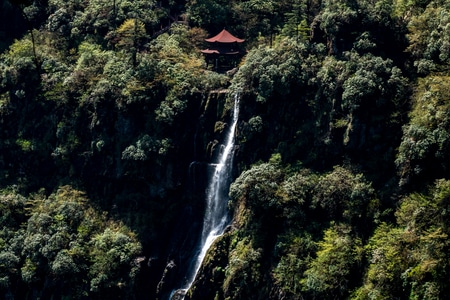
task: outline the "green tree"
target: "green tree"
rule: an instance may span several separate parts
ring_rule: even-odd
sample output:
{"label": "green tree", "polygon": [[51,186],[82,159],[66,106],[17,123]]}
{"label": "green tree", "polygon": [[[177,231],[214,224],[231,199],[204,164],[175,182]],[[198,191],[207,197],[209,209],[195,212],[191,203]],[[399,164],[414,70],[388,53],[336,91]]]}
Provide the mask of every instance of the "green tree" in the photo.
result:
{"label": "green tree", "polygon": [[328,0],[323,2],[323,8],[320,12],[320,14],[315,17],[315,22],[317,22],[326,35],[328,52],[331,54],[337,54],[347,49],[339,49],[337,41],[341,36],[348,35],[348,32],[353,24],[358,18],[358,8],[355,1],[349,1],[345,0],[335,1]]}
{"label": "green tree", "polygon": [[230,25],[231,9],[231,2],[223,0],[197,0],[195,1],[189,1],[187,8],[187,12],[189,16],[190,22],[196,26],[203,28],[207,28],[215,32],[215,31],[219,32],[224,26]]}
{"label": "green tree", "polygon": [[377,199],[375,191],[371,183],[366,180],[362,174],[354,174],[349,170],[340,166],[336,166],[332,171],[321,176],[318,180],[317,184],[314,188],[312,203],[313,207],[322,208],[326,212],[331,220],[343,220],[349,224],[357,225],[359,229],[363,229],[362,226],[358,226],[359,222],[373,216],[376,211],[377,204]]}
{"label": "green tree", "polygon": [[[53,295],[59,293],[66,297],[76,299],[97,293],[108,294],[119,293],[125,289],[124,293],[130,293],[134,283],[134,279],[140,269],[139,258],[141,247],[134,233],[121,223],[109,220],[90,206],[84,193],[67,186],[61,186],[57,192],[47,197],[40,193],[25,201],[23,205],[27,204],[27,213],[24,208],[21,214],[24,223],[15,224],[13,215],[9,215],[7,226],[0,233],[0,255],[0,272],[2,285],[1,290],[6,292],[11,291],[10,287],[15,286],[22,281],[32,293]],[[9,206],[20,199],[13,194],[9,194],[1,197],[3,205],[7,199]],[[7,211],[17,214],[16,210],[11,206]],[[90,288],[86,288],[86,282],[90,282]],[[8,247],[4,242],[8,241]]]}
{"label": "green tree", "polygon": [[194,48],[191,43],[187,42],[188,32],[187,27],[183,25],[173,26],[172,34],[162,34],[151,43],[150,48],[152,52],[152,57],[157,63],[155,72],[156,82],[152,83],[159,86],[163,92],[161,96],[164,100],[160,102],[156,110],[156,119],[164,124],[169,125],[173,124],[175,118],[179,115],[186,109],[189,96],[196,92],[203,92],[204,85],[210,77],[209,72],[206,72],[201,69],[205,61],[197,54],[189,52]]}
{"label": "green tree", "polygon": [[300,62],[307,56],[308,50],[307,45],[297,42],[293,39],[286,38],[273,48],[265,47],[260,47],[249,52],[246,57],[245,62],[233,79],[237,90],[245,88],[247,93],[251,91],[256,94],[258,102],[266,102],[269,98],[289,94],[293,87],[301,85],[306,79],[306,74],[302,72],[302,67],[306,66]]}
{"label": "green tree", "polygon": [[406,294],[402,287],[401,275],[405,269],[405,263],[406,257],[401,254],[404,247],[404,240],[402,236],[402,230],[397,228],[392,228],[392,226],[383,223],[378,226],[366,247],[369,252],[369,258],[370,264],[366,274],[366,280],[363,286],[355,292],[354,298],[359,299],[366,299],[369,297],[373,299],[385,299],[391,297],[399,297]]}
{"label": "green tree", "polygon": [[250,0],[246,1],[235,2],[233,9],[241,23],[246,24],[242,30],[245,30],[247,36],[254,37],[259,36],[268,40],[267,44],[271,46],[276,32],[278,31],[277,25],[280,21],[282,17],[277,1],[269,0]]}
{"label": "green tree", "polygon": [[254,166],[250,169],[244,172],[234,181],[230,187],[230,196],[233,201],[241,201],[245,199],[249,206],[253,206],[253,210],[266,209],[277,209],[279,206],[280,199],[277,193],[278,188],[284,177],[283,171],[280,167],[281,158],[279,154],[272,157],[275,159],[268,163],[264,163]]}
{"label": "green tree", "polygon": [[287,233],[279,235],[276,250],[277,254],[280,254],[280,259],[276,267],[273,269],[272,274],[275,285],[279,287],[282,293],[285,293],[289,299],[301,299],[307,295],[302,290],[303,288],[302,281],[304,277],[304,273],[309,267],[317,250],[318,243],[314,242],[312,239],[312,235],[304,230],[298,229],[293,226],[288,226]]}
{"label": "green tree", "polygon": [[108,288],[120,287],[128,285],[130,289],[134,283],[133,281],[139,270],[139,261],[137,257],[141,252],[141,245],[137,242],[136,238],[130,230],[121,224],[108,227],[102,232],[93,237],[90,242],[90,249],[89,258],[93,265],[89,268],[90,286],[91,291],[103,293],[101,292]]}
{"label": "green tree", "polygon": [[287,3],[288,7],[286,7],[287,11],[284,16],[285,19],[284,24],[282,31],[282,34],[287,36],[294,37],[298,40],[307,40],[310,34],[310,29],[307,23],[307,5],[306,1],[302,0],[298,0]]}
{"label": "green tree", "polygon": [[229,255],[228,264],[225,270],[225,279],[223,285],[224,297],[231,299],[237,299],[252,298],[258,288],[261,278],[260,262],[262,249],[256,249],[249,239],[244,238],[237,242],[231,250]]}
{"label": "green tree", "polygon": [[26,219],[26,213],[25,208],[27,199],[18,193],[15,187],[11,187],[3,190],[0,193],[0,211],[2,212],[0,216],[0,227],[2,228],[0,232],[0,292],[7,297],[13,297],[15,288],[20,280],[20,268],[22,261],[21,251],[23,240],[23,231],[20,227]]}
{"label": "green tree", "polygon": [[323,241],[318,243],[317,257],[310,262],[308,269],[304,272],[305,277],[302,281],[303,289],[315,297],[326,299],[346,298],[351,290],[359,283],[357,273],[362,261],[363,253],[362,241],[352,236],[351,232],[351,228],[345,225],[335,225],[325,231]]}
{"label": "green tree", "polygon": [[154,1],[127,1],[129,0],[117,1],[96,0],[86,2],[79,13],[75,14],[72,24],[72,29],[71,31],[74,36],[89,34],[88,35],[96,34],[103,38],[111,31],[114,30],[128,19],[136,19],[145,24],[150,25],[156,21],[156,14],[154,9],[155,5]]}
{"label": "green tree", "polygon": [[427,76],[426,78],[419,80],[417,88],[413,98],[413,105],[410,115],[410,122],[403,129],[403,137],[398,152],[396,162],[401,178],[401,184],[411,183],[415,183],[419,175],[432,180],[443,176],[448,167],[447,163],[448,159],[447,155],[449,147],[449,125],[448,112],[450,108],[448,98],[449,100],[450,92],[447,76]]}
{"label": "green tree", "polygon": [[122,49],[129,50],[132,56],[132,63],[135,68],[137,64],[137,60],[136,56],[138,51],[142,45],[143,41],[146,36],[145,24],[141,21],[136,19],[127,19],[115,32],[115,44],[118,49]]}
{"label": "green tree", "polygon": [[362,299],[369,297],[375,299],[382,299],[396,296],[411,299],[441,299],[449,288],[446,277],[449,268],[448,259],[448,221],[446,217],[448,209],[448,203],[450,187],[448,180],[438,180],[427,194],[413,193],[402,199],[400,207],[396,212],[397,226],[382,224],[376,229],[367,246],[370,264],[367,272],[364,285],[355,294],[355,298]]}
{"label": "green tree", "polygon": [[29,7],[33,2],[30,0],[10,0],[10,2],[17,6],[21,11],[24,18],[27,24],[29,33],[31,38],[32,54],[33,52],[34,63],[37,71],[40,72],[40,61],[37,54],[36,50],[36,46],[35,37],[31,21],[30,19],[32,19],[28,16],[27,7]]}
{"label": "green tree", "polygon": [[[449,18],[450,14],[450,8],[448,3],[444,1],[430,1],[423,12],[412,15],[408,24],[409,34],[409,43],[408,50],[412,55],[415,60],[414,64],[417,68],[418,73],[425,75],[432,71],[441,69],[447,71],[449,62],[450,36],[449,32],[450,24]],[[420,1],[418,5],[420,8]]]}

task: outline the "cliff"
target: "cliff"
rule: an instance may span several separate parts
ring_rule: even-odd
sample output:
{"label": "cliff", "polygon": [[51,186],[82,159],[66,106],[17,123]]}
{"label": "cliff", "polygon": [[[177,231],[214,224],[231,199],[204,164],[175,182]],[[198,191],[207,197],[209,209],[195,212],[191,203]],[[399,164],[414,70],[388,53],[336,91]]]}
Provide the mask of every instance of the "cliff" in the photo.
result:
{"label": "cliff", "polygon": [[[0,1],[0,160],[0,294],[6,299],[165,299],[181,283],[198,243],[205,207],[208,164],[214,161],[230,122],[233,93],[240,92],[240,112],[236,130],[235,153],[229,204],[232,223],[212,246],[186,299],[292,299],[443,298],[449,290],[448,278],[449,128],[448,28],[450,7],[446,1],[263,1],[75,1]],[[247,53],[236,69],[224,74],[213,71],[200,52],[205,38],[225,28],[246,40]]]}

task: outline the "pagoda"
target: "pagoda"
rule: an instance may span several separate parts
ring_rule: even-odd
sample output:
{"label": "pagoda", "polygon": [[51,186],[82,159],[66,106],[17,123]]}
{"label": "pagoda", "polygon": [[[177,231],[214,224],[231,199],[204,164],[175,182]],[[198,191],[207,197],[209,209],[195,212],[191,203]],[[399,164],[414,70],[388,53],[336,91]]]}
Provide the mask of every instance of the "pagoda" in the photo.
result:
{"label": "pagoda", "polygon": [[204,40],[209,43],[209,48],[201,51],[205,56],[207,64],[214,63],[216,70],[220,69],[227,69],[235,67],[237,63],[242,57],[246,52],[242,50],[240,45],[246,40],[235,37],[224,28],[220,33],[213,37]]}

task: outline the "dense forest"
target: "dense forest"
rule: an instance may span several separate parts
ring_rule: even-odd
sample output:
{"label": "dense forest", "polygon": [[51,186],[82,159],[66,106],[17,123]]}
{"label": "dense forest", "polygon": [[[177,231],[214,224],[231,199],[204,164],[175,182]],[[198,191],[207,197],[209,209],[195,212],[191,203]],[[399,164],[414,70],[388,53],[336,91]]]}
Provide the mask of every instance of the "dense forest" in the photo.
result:
{"label": "dense forest", "polygon": [[[217,155],[224,131],[229,125],[234,94],[240,94],[240,107],[232,183],[228,194],[232,224],[210,249],[186,299],[442,299],[450,293],[450,133],[450,1],[444,0],[112,0],[0,0],[0,299],[168,299],[171,291],[179,286],[197,242],[205,207],[206,165]],[[225,29],[245,40],[246,53],[237,67],[224,73],[207,64],[200,50],[206,48],[205,39]]]}

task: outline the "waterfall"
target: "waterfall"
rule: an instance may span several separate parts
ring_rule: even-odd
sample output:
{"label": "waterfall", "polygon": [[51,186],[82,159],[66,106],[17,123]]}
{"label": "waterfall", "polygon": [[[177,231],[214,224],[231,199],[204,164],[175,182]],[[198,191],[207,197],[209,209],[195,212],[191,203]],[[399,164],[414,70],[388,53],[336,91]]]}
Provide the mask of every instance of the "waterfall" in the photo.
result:
{"label": "waterfall", "polygon": [[212,164],[213,170],[206,193],[206,208],[204,216],[202,233],[199,248],[188,272],[187,280],[185,286],[180,289],[173,291],[169,298],[175,300],[183,300],[185,295],[192,285],[199,270],[206,253],[216,238],[222,235],[229,222],[229,218],[227,206],[228,202],[228,192],[231,181],[231,174],[233,162],[233,153],[235,132],[239,113],[239,96],[236,94],[234,98],[234,103],[233,116],[231,125],[228,129],[224,143],[216,163]]}

